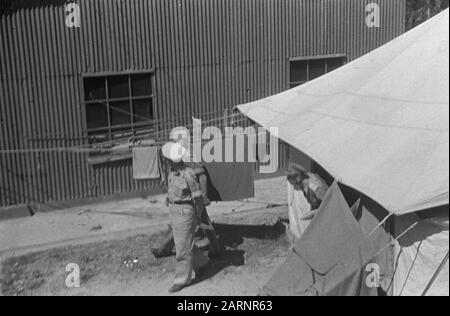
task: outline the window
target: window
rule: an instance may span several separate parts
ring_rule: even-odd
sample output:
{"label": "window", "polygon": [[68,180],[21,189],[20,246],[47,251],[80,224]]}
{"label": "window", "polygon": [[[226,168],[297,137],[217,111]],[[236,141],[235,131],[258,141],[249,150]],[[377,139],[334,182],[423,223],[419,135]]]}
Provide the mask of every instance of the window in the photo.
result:
{"label": "window", "polygon": [[334,57],[330,58],[316,58],[312,59],[292,60],[290,63],[290,88],[292,88],[305,83],[309,81],[317,78],[340,67],[345,64],[346,58],[344,57]]}
{"label": "window", "polygon": [[133,74],[87,77],[84,78],[84,101],[86,109],[88,135],[91,143],[105,142],[123,138],[127,138],[151,131],[155,120],[152,73],[138,73]]}

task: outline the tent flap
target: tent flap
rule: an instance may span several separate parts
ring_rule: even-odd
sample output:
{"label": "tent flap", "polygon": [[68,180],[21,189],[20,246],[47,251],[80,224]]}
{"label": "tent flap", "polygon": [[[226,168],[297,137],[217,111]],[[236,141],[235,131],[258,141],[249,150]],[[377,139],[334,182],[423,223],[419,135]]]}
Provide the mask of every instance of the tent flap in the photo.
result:
{"label": "tent flap", "polygon": [[328,192],[316,216],[289,255],[287,259],[264,288],[261,294],[270,295],[324,296],[357,296],[378,295],[376,287],[369,287],[366,282],[367,277],[366,264],[372,261],[374,250],[373,246],[357,221],[346,203],[339,186],[335,182]]}
{"label": "tent flap", "polygon": [[447,204],[449,200],[449,81],[448,9],[418,27],[368,54],[324,76],[303,85],[271,97],[240,106],[240,110],[251,119],[266,128],[276,127],[280,138],[310,157],[343,183],[369,196],[390,211],[394,211],[399,215]]}

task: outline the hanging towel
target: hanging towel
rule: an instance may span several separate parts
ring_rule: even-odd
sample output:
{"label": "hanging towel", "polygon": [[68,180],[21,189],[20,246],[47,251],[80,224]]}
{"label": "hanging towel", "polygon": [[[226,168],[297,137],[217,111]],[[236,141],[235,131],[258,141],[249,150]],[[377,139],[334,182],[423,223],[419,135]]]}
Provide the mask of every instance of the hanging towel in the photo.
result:
{"label": "hanging towel", "polygon": [[141,147],[135,147],[133,150],[133,178],[137,180],[157,179],[161,178],[159,159],[159,151],[158,147],[154,146],[143,146]]}

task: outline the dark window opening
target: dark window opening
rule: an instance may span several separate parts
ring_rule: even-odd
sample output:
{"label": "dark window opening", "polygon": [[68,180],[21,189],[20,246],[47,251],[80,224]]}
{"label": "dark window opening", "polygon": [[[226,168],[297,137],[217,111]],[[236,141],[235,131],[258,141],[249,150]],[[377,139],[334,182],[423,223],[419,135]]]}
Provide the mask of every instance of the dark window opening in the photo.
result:
{"label": "dark window opening", "polygon": [[129,78],[128,76],[114,76],[116,77],[112,77],[108,78],[108,84],[109,98],[112,99],[129,98],[130,95]]}
{"label": "dark window opening", "polygon": [[106,93],[105,78],[101,77],[102,78],[91,78],[85,79],[84,85],[85,87],[85,101],[104,100],[106,99]]}
{"label": "dark window opening", "polygon": [[290,62],[290,89],[300,85],[317,78],[338,68],[344,65],[346,61],[346,57],[334,57],[332,58],[324,58],[314,59],[296,60]]}
{"label": "dark window opening", "polygon": [[326,60],[322,60],[324,59],[320,60],[311,60],[309,63],[309,76],[308,80],[312,80],[317,78],[325,74],[326,72]]}
{"label": "dark window opening", "polygon": [[148,132],[153,131],[155,118],[153,87],[153,78],[151,73],[144,73],[142,74],[118,75],[91,77],[84,78],[84,97],[86,110],[88,134],[91,143],[100,143],[109,142],[123,138],[127,138]]}
{"label": "dark window opening", "polygon": [[293,61],[292,63],[291,61],[290,82],[293,83],[303,83],[308,81],[308,62],[306,61]]}

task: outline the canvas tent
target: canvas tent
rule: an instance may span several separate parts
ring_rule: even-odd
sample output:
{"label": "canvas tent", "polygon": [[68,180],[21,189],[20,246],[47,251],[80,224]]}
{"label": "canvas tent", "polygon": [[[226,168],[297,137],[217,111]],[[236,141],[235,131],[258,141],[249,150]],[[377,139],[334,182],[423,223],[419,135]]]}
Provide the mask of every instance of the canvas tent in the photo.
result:
{"label": "canvas tent", "polygon": [[[449,12],[447,10],[380,48],[337,70],[306,84],[268,98],[240,106],[239,110],[255,122],[267,128],[278,127],[278,136],[284,141],[308,156],[329,172],[343,187],[352,189],[361,194],[367,202],[363,207],[376,217],[383,231],[393,239],[400,236],[394,247],[389,247],[385,252],[391,253],[392,281],[388,294],[419,294],[448,251],[449,156],[449,44]],[[444,276],[448,295],[448,265]],[[377,244],[372,241],[372,246],[378,247],[382,244]]]}

